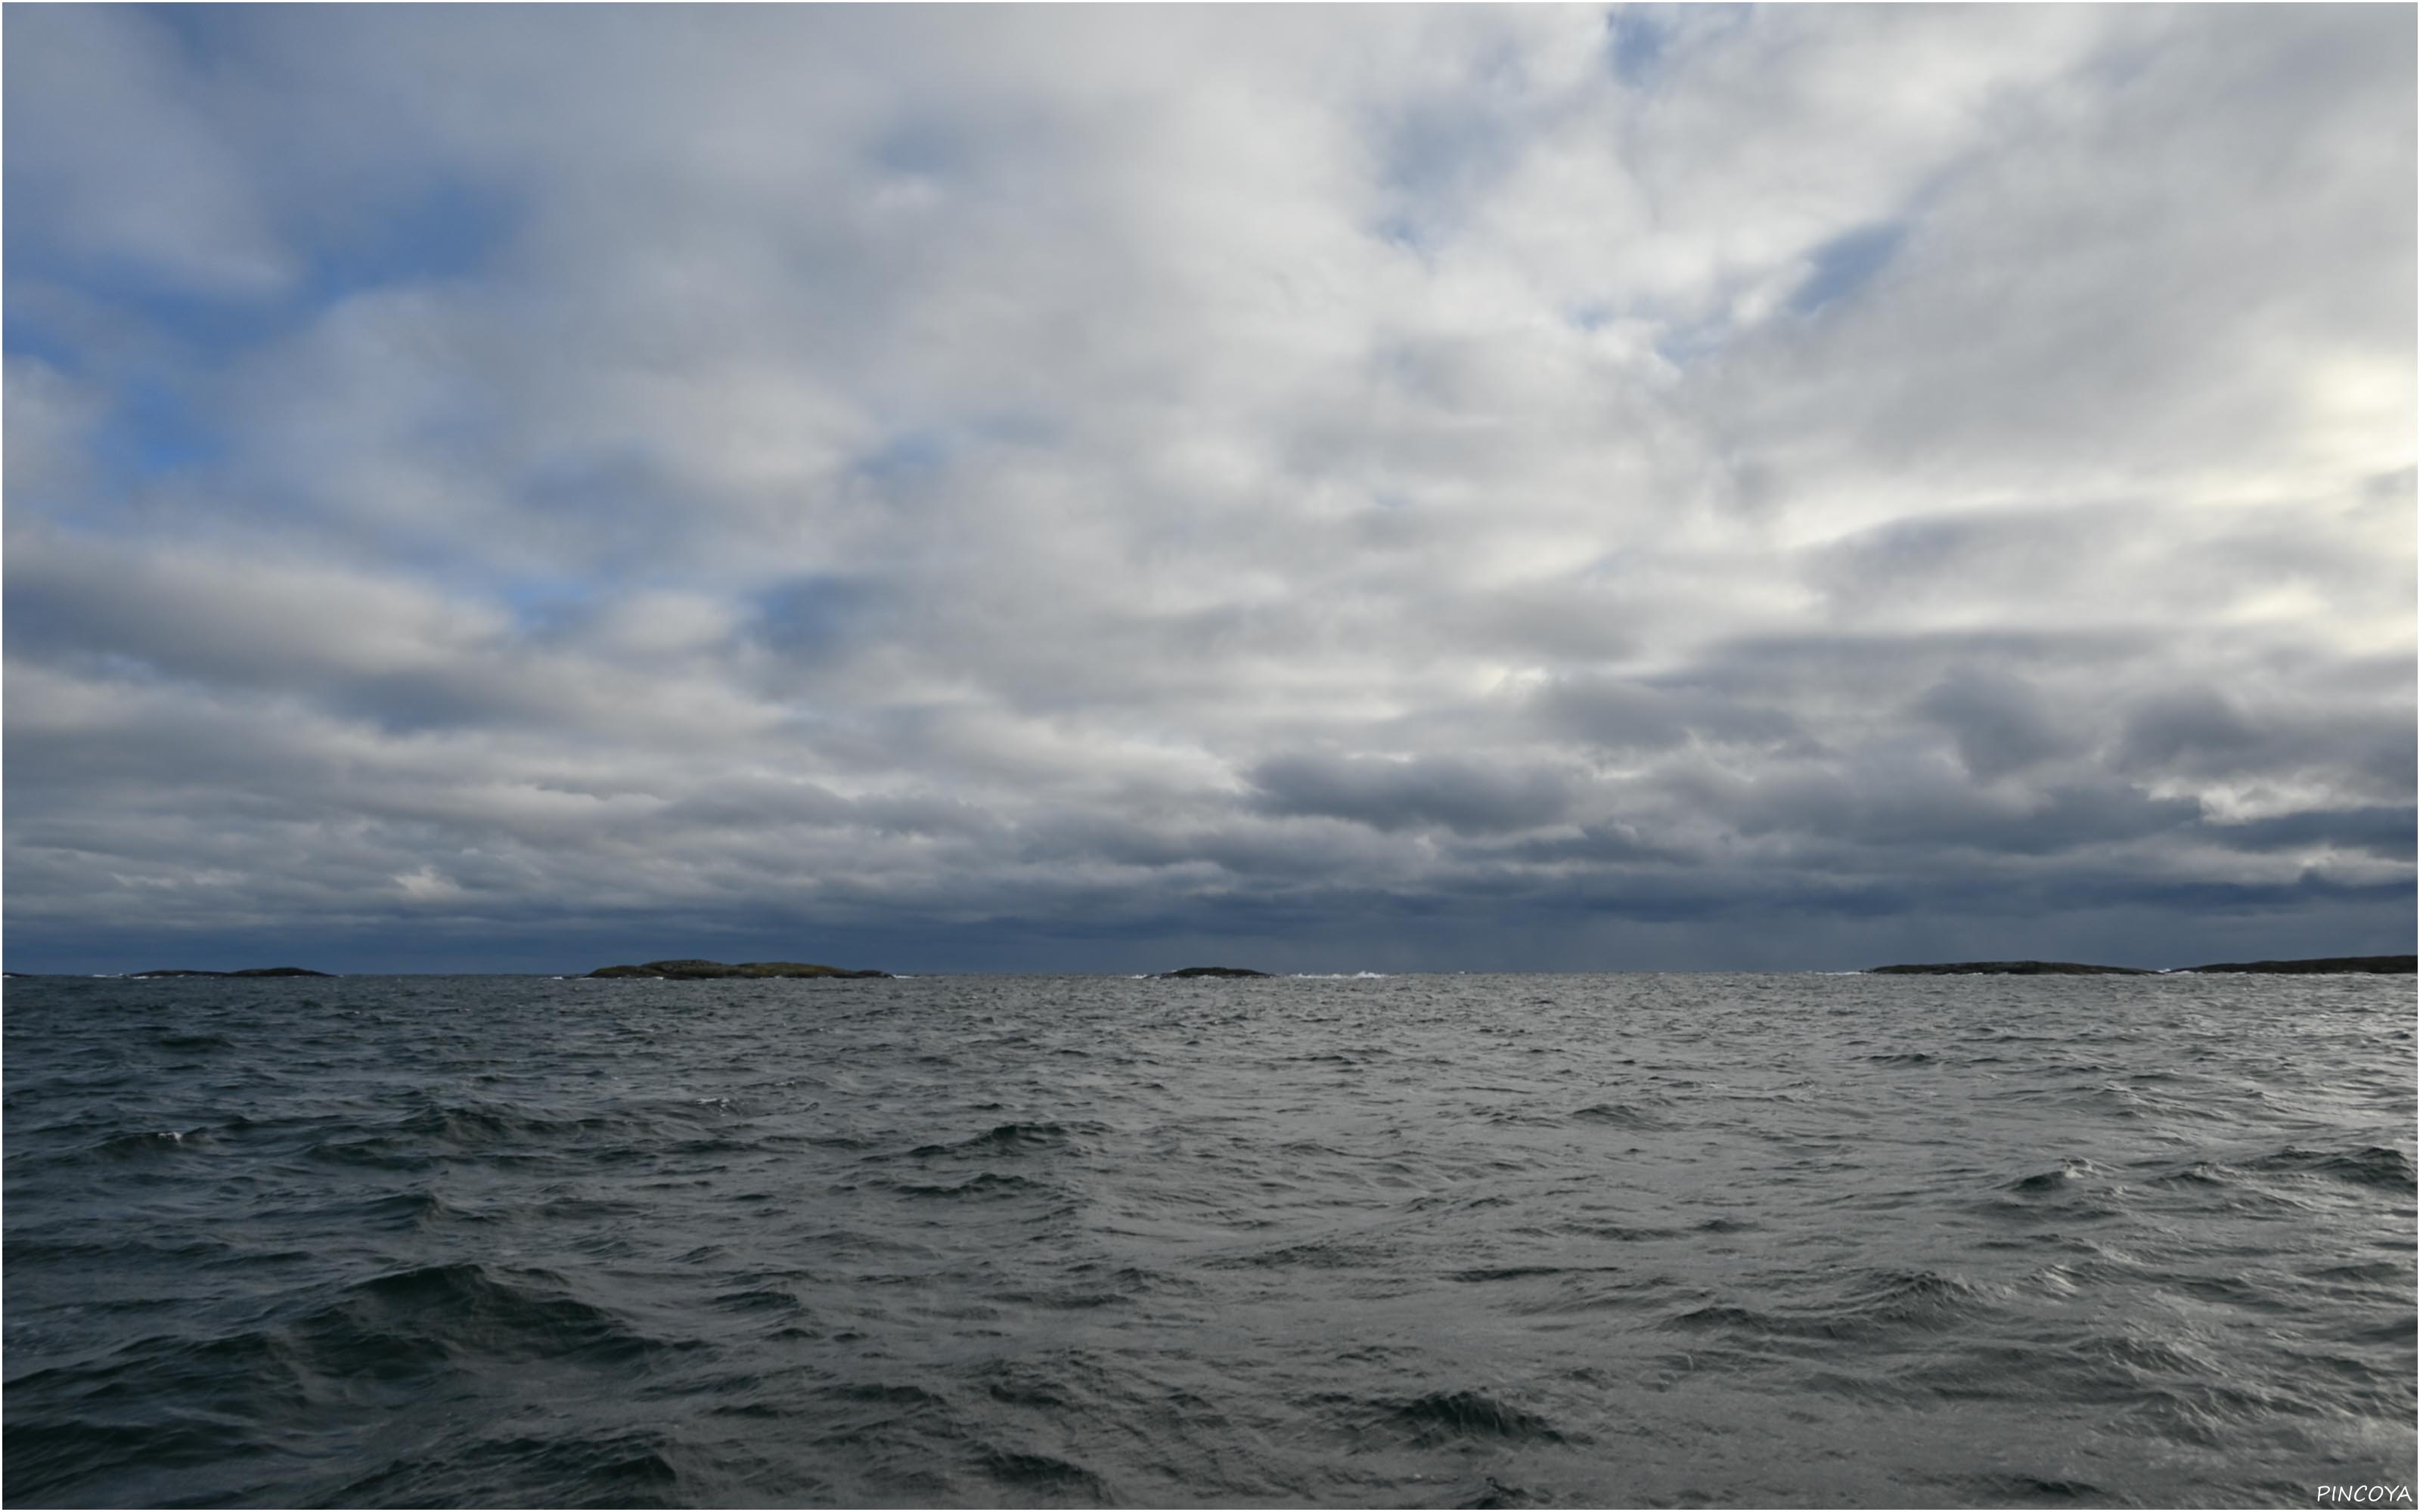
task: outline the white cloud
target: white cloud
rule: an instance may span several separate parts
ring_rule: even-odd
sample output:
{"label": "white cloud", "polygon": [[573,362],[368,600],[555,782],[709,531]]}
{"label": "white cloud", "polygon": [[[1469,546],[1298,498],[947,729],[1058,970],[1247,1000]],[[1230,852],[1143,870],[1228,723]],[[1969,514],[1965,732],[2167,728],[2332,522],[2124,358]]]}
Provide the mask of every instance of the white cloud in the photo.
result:
{"label": "white cloud", "polygon": [[[63,350],[9,356],[10,913],[38,937],[318,920],[365,937],[431,906],[535,940],[626,915],[958,936],[964,964],[1015,937],[1178,939],[1223,930],[1302,955],[1341,932],[1411,962],[1495,928],[1551,964],[1625,964],[1623,919],[1666,918],[1659,960],[1714,964],[1747,932],[1838,961],[1807,918],[2052,917],[2061,877],[2207,933],[2182,887],[2228,887],[2319,950],[2409,891],[2411,858],[2376,853],[2377,815],[2412,804],[2412,79],[2408,12],[1950,8],[1593,10],[326,10],[9,14],[10,174],[55,208],[51,262],[9,290]],[[116,257],[210,297],[164,310],[101,276]],[[164,393],[216,446],[144,455]],[[1460,908],[1469,933],[1404,923]]]}

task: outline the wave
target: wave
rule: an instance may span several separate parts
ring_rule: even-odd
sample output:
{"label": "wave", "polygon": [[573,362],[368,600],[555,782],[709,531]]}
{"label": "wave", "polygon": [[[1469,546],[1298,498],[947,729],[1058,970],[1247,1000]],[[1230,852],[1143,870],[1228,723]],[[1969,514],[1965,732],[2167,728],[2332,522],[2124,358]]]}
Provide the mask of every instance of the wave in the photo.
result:
{"label": "wave", "polygon": [[1569,1268],[1554,1266],[1514,1266],[1499,1268],[1466,1270],[1448,1273],[1448,1279],[1464,1283],[1486,1283],[1544,1277],[1569,1273]]}
{"label": "wave", "polygon": [[[12,1398],[29,1386],[60,1406],[57,1412],[10,1411],[7,1484],[10,1499],[50,1500],[68,1470],[104,1451],[147,1474],[196,1464],[225,1466],[285,1453],[286,1432],[255,1433],[248,1425],[316,1421],[340,1403],[353,1413],[407,1408],[446,1381],[458,1390],[491,1371],[534,1365],[583,1367],[616,1374],[645,1366],[668,1349],[605,1307],[577,1298],[568,1280],[552,1272],[461,1262],[390,1273],[355,1283],[315,1312],[200,1337],[179,1331],[128,1341],[108,1355],[33,1372],[10,1381]],[[88,1405],[159,1399],[162,1394],[209,1407],[192,1414],[144,1423],[88,1418]],[[225,1489],[209,1499],[256,1504],[291,1500]],[[519,1458],[564,1452],[561,1443],[522,1442]],[[165,1489],[101,1499],[136,1504],[161,1503]],[[340,1505],[377,1500],[366,1492],[332,1498]],[[467,1484],[449,1503],[475,1500]]]}
{"label": "wave", "polygon": [[[1055,1122],[1020,1123],[1011,1122],[997,1125],[985,1133],[954,1143],[921,1145],[908,1152],[911,1158],[929,1158],[947,1155],[995,1154],[1021,1154],[1069,1148],[1074,1131],[1070,1126]],[[1100,1125],[1084,1125],[1087,1132],[1098,1132]]]}
{"label": "wave", "polygon": [[561,1273],[535,1267],[505,1268],[463,1261],[391,1273],[354,1285],[341,1302],[305,1319],[297,1332],[315,1355],[334,1368],[388,1369],[406,1361],[432,1369],[449,1368],[467,1356],[506,1361],[549,1360],[602,1364],[637,1362],[661,1352],[663,1347],[609,1310],[579,1297]]}
{"label": "wave", "polygon": [[956,1185],[899,1182],[881,1183],[900,1195],[913,1197],[955,1199],[997,1197],[1030,1193],[1048,1193],[1059,1195],[1058,1188],[1018,1175],[985,1172]]}
{"label": "wave", "polygon": [[1202,1262],[1205,1268],[1221,1270],[1299,1269],[1321,1271],[1359,1269],[1382,1264],[1392,1252],[1386,1248],[1369,1244],[1340,1242],[1315,1241],[1233,1256],[1218,1257]]}
{"label": "wave", "polygon": [[2410,1441],[2413,1176],[2407,1001],[2377,981],[2259,982],[2277,1011],[2247,1015],[2184,983],[2029,988],[1957,1012],[1880,1001],[1858,980],[1637,977],[1373,980],[1258,1002],[1142,1003],[1111,978],[897,981],[881,1010],[769,1015],[742,995],[597,994],[583,981],[383,979],[325,984],[321,1012],[280,997],[164,1014],[150,992],[38,980],[10,984],[7,1499],[20,1504],[1559,1505],[1630,1500],[2277,1503],[2280,1464],[2362,1464]]}
{"label": "wave", "polygon": [[153,1035],[152,1043],[163,1049],[185,1051],[228,1049],[233,1048],[235,1042],[224,1035],[213,1032],[193,1033],[167,1032]]}
{"label": "wave", "polygon": [[[207,1129],[197,1127],[181,1131],[170,1129],[128,1132],[110,1135],[82,1149],[55,1151],[39,1158],[73,1164],[88,1161],[117,1163],[141,1161],[183,1154],[192,1154],[213,1149],[215,1143]],[[25,1157],[12,1151],[12,1162]]]}
{"label": "wave", "polygon": [[1432,1443],[1441,1440],[1492,1440],[1517,1443],[1564,1443],[1570,1437],[1541,1414],[1476,1392],[1455,1391],[1428,1394],[1388,1405],[1389,1418],[1415,1430],[1415,1443]]}
{"label": "wave", "polygon": [[2088,1160],[2072,1159],[2064,1161],[2055,1168],[2026,1175],[2003,1183],[2002,1190],[2031,1195],[2055,1193],[2065,1190],[2085,1178],[2102,1174],[2101,1169]]}
{"label": "wave", "polygon": [[1654,1115],[1634,1104],[1621,1103],[1595,1103],[1576,1110],[1570,1116],[1576,1120],[1627,1129],[1652,1130],[1666,1127],[1665,1121]]}
{"label": "wave", "polygon": [[[112,1414],[11,1410],[8,1428],[7,1488],[11,1503],[109,1504],[140,1504],[156,1499],[143,1496],[70,1496],[70,1488],[92,1483],[96,1467],[110,1467],[103,1476],[125,1466],[192,1474],[224,1464],[230,1452],[262,1452],[267,1447],[252,1437],[216,1422],[189,1420],[160,1423],[128,1423]],[[239,1504],[264,1504],[278,1498],[227,1498]],[[22,1388],[22,1379],[9,1383],[12,1396]],[[178,1489],[190,1494],[191,1483]]]}
{"label": "wave", "polygon": [[1738,1303],[1705,1303],[1668,1316],[1659,1325],[1668,1330],[1697,1333],[1714,1332],[1742,1344],[1872,1342],[1909,1334],[1943,1333],[1969,1327],[1999,1307],[1999,1292],[1960,1278],[1931,1271],[1875,1270],[1854,1274],[1833,1299],[1819,1304],[1754,1308]]}
{"label": "wave", "polygon": [[326,1499],[329,1505],[475,1505],[492,1500],[498,1472],[506,1468],[532,1487],[577,1488],[583,1504],[619,1506],[675,1506],[695,1499],[681,1495],[681,1474],[659,1438],[646,1432],[541,1438],[508,1432],[482,1438],[436,1463],[415,1455],[395,1459],[372,1473],[342,1486]]}
{"label": "wave", "polygon": [[1079,1494],[1100,1502],[1109,1500],[1097,1474],[1082,1466],[1049,1455],[993,1449],[985,1453],[980,1462],[984,1473],[1005,1486],[1041,1490],[1053,1495]]}
{"label": "wave", "polygon": [[1853,1283],[1837,1312],[1838,1316],[1882,1323],[1928,1327],[1947,1327],[1968,1320],[1978,1312],[1996,1305],[2001,1293],[1959,1277],[1928,1270],[1869,1272]]}
{"label": "wave", "polygon": [[1638,1242],[1684,1237],[1688,1230],[1680,1227],[1598,1223],[1582,1223],[1568,1226],[1568,1232],[1615,1242]]}
{"label": "wave", "polygon": [[2316,1150],[2289,1146],[2274,1153],[2248,1163],[2246,1169],[2267,1173],[2327,1176],[2360,1185],[2410,1193],[2415,1188],[2415,1172],[2412,1158],[2397,1149],[2373,1145],[2350,1149]]}
{"label": "wave", "polygon": [[1964,1483],[1974,1490],[1973,1500],[1980,1504],[2065,1504],[2070,1503],[2102,1504],[2122,1500],[2099,1485],[2084,1481],[2010,1473],[1991,1473],[1967,1477]]}
{"label": "wave", "polygon": [[495,1215],[472,1210],[451,1203],[434,1190],[411,1188],[374,1199],[363,1209],[366,1217],[388,1220],[391,1226],[415,1231],[432,1229],[458,1224],[484,1224],[495,1221]]}
{"label": "wave", "polygon": [[417,1168],[448,1155],[464,1154],[513,1160],[577,1149],[602,1158],[621,1158],[654,1149],[710,1152],[743,1148],[707,1130],[727,1126],[746,1110],[730,1097],[661,1099],[641,1105],[577,1113],[549,1112],[474,1103],[432,1103],[402,1119],[373,1126],[358,1136],[321,1139],[305,1151],[315,1159],[393,1168]]}

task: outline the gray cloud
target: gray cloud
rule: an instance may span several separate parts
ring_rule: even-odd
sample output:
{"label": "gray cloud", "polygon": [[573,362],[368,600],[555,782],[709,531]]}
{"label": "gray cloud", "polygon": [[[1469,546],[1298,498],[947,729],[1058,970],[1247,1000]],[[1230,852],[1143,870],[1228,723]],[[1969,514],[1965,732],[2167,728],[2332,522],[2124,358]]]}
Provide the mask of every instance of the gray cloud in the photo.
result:
{"label": "gray cloud", "polygon": [[2210,829],[2210,835],[2223,843],[2248,850],[2332,849],[2364,852],[2388,860],[2410,862],[2415,848],[2415,810],[2410,806],[2328,810],[2301,810]]}
{"label": "gray cloud", "polygon": [[1597,674],[1579,674],[1555,680],[1535,693],[1532,705],[1540,724],[1552,733],[1608,751],[1668,750],[1694,740],[1728,744],[1780,745],[1806,738],[1800,726],[1786,709],[1765,701],[1704,687],[1663,686]]}
{"label": "gray cloud", "polygon": [[1271,813],[1337,817],[1386,831],[1437,825],[1461,834],[1481,834],[1530,828],[1558,819],[1570,809],[1574,798],[1570,780],[1560,772],[1536,767],[1506,769],[1444,757],[1418,758],[1401,762],[1380,758],[1338,758],[1293,753],[1261,761],[1249,774],[1260,807]]}
{"label": "gray cloud", "polygon": [[1217,948],[1282,965],[1844,965],[1881,954],[2207,955],[2386,949],[2409,939],[2413,781],[2413,18],[2387,8],[1206,10],[33,8],[8,11],[7,711],[11,967],[147,965],[190,946],[353,964],[566,965],[614,941],[939,965],[1131,969]]}
{"label": "gray cloud", "polygon": [[1961,759],[1970,775],[1989,780],[2074,751],[2079,744],[2059,715],[2031,684],[2009,674],[1988,672],[1954,673],[1927,691],[1914,705],[1915,713],[1945,728],[1954,739]]}

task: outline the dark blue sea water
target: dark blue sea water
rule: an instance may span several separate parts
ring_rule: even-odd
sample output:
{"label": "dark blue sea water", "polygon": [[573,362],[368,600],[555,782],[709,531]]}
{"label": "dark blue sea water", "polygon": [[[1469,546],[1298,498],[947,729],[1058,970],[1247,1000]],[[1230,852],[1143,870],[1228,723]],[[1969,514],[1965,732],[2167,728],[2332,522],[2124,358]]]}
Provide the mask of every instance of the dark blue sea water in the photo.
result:
{"label": "dark blue sea water", "polygon": [[670,983],[497,978],[10,981],[6,988],[5,1498],[14,1504],[2312,1504],[2319,1485],[2412,1484],[2415,1445],[2414,995],[2410,978],[1901,979],[1807,976],[1516,976],[1180,982],[1075,978]]}

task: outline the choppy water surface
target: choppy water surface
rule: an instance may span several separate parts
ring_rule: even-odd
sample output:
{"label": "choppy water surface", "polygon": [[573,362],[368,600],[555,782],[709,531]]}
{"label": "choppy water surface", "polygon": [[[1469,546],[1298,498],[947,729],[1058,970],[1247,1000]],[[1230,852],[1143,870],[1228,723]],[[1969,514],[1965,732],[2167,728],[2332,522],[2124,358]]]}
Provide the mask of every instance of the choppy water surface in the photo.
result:
{"label": "choppy water surface", "polygon": [[1601,976],[1177,982],[1033,979],[662,983],[489,978],[9,982],[6,996],[6,1498],[20,1504],[1714,1504],[2311,1503],[2318,1484],[2412,1483],[2414,1445],[2413,993],[2409,978],[1915,979]]}

